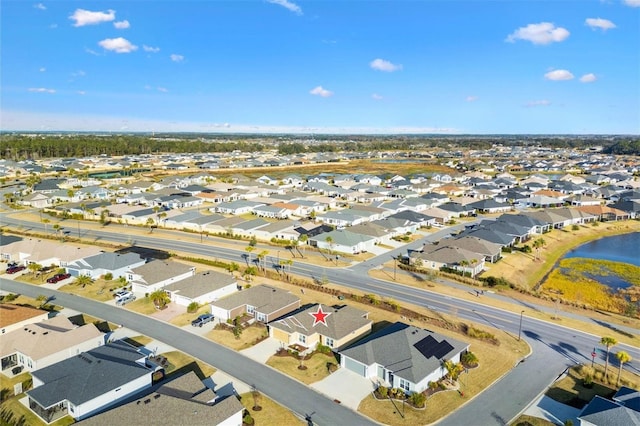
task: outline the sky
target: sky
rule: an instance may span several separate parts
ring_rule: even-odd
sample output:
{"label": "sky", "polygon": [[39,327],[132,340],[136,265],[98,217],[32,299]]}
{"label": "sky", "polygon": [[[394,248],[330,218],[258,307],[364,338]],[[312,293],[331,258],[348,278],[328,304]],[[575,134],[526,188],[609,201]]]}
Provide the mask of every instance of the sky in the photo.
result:
{"label": "sky", "polygon": [[2,0],[0,11],[0,130],[39,131],[322,133],[567,134],[640,134],[640,0],[333,0],[148,0],[56,1]]}

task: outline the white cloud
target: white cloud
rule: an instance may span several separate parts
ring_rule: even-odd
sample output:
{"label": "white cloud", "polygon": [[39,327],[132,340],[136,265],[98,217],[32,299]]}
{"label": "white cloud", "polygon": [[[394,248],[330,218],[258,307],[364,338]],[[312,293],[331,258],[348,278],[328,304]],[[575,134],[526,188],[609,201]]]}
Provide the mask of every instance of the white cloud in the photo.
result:
{"label": "white cloud", "polygon": [[97,52],[91,49],[87,48],[85,48],[85,51],[90,54],[92,55],[99,56],[101,55]]}
{"label": "white cloud", "polygon": [[295,14],[301,15],[303,14],[302,9],[296,4],[287,0],[267,0],[268,2],[269,3],[278,5],[284,7],[292,12],[297,13]]}
{"label": "white cloud", "polygon": [[640,0],[623,0],[623,3],[627,5],[627,6],[634,7],[640,7]]}
{"label": "white cloud", "polygon": [[82,70],[79,70],[79,71],[71,73],[71,76],[74,77],[84,77],[86,74],[86,72]]}
{"label": "white cloud", "polygon": [[78,95],[84,95],[87,93],[84,91],[80,90],[76,92]]}
{"label": "white cloud", "polygon": [[118,21],[113,23],[114,27],[117,29],[126,29],[130,27],[130,24],[128,20],[124,20],[122,21]]}
{"label": "white cloud", "polygon": [[58,25],[54,23],[55,24],[51,24],[49,27],[50,29],[54,29],[58,28]]}
{"label": "white cloud", "polygon": [[371,95],[372,99],[377,100],[382,100],[383,98],[384,97],[376,93],[374,93]]}
{"label": "white cloud", "polygon": [[583,83],[591,83],[596,81],[597,79],[596,75],[592,73],[588,73],[580,77],[579,81]]}
{"label": "white cloud", "polygon": [[370,66],[372,69],[387,72],[392,72],[397,71],[402,69],[402,65],[398,64],[394,64],[388,61],[383,59],[377,58],[370,62]]}
{"label": "white cloud", "polygon": [[56,90],[54,89],[44,88],[40,87],[42,88],[29,88],[28,90],[29,92],[40,93],[47,93],[51,94],[56,93]]}
{"label": "white cloud", "polygon": [[534,101],[530,101],[525,104],[525,107],[532,107],[543,106],[547,106],[551,105],[551,102],[547,100],[538,100]]}
{"label": "white cloud", "polygon": [[117,53],[129,53],[134,51],[138,49],[138,47],[134,45],[129,41],[121,37],[116,38],[103,40],[97,43],[106,50],[113,51]]}
{"label": "white cloud", "polygon": [[95,12],[82,9],[76,9],[76,11],[68,18],[76,22],[72,26],[79,27],[89,25],[94,25],[99,24],[103,22],[109,22],[115,20],[115,11],[110,9],[106,12],[98,11]]}
{"label": "white cloud", "polygon": [[521,27],[508,36],[506,40],[508,42],[514,42],[517,40],[523,40],[532,42],[534,44],[540,44],[544,45],[554,42],[560,42],[565,40],[570,35],[569,31],[564,28],[555,26],[555,24],[547,22],[542,22],[537,24],[530,24],[525,27]]}
{"label": "white cloud", "polygon": [[173,62],[180,62],[184,60],[184,56],[177,54],[172,54],[171,53],[170,58]]}
{"label": "white cloud", "polygon": [[42,67],[38,69],[40,70],[38,71],[42,72],[46,72],[46,68],[44,67]]}
{"label": "white cloud", "polygon": [[466,102],[474,102],[478,100],[479,98],[476,96],[468,96],[465,98]]}
{"label": "white cloud", "polygon": [[41,3],[38,3],[34,5],[34,8],[41,10],[45,10],[47,9],[45,5]]}
{"label": "white cloud", "polygon": [[574,75],[570,72],[568,70],[564,70],[560,69],[561,70],[556,70],[550,71],[548,72],[544,75],[545,79],[555,81],[561,81],[570,80],[574,78]]}
{"label": "white cloud", "polygon": [[163,87],[157,87],[157,89],[159,92],[163,92],[164,93],[168,92],[168,89],[167,89]]}
{"label": "white cloud", "polygon": [[315,95],[322,97],[329,97],[333,95],[333,92],[323,88],[322,86],[317,86],[309,92],[310,94]]}
{"label": "white cloud", "polygon": [[143,44],[143,50],[147,52],[156,53],[160,51],[160,49],[159,47],[155,47],[149,46]]}
{"label": "white cloud", "polygon": [[584,23],[593,29],[601,28],[604,31],[616,28],[616,25],[611,21],[606,19],[598,18],[587,18]]}

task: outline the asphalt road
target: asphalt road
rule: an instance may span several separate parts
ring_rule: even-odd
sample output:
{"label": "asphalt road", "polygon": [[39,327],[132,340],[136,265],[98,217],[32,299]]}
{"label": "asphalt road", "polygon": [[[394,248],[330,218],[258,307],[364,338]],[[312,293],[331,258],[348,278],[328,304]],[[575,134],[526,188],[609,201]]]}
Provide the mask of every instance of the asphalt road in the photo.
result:
{"label": "asphalt road", "polygon": [[236,352],[189,332],[174,326],[128,310],[57,291],[0,278],[0,289],[33,297],[41,294],[48,297],[55,296],[53,303],[122,325],[155,339],[169,344],[179,350],[192,355],[246,383],[255,386],[257,390],[291,410],[303,419],[310,419],[314,424],[331,426],[336,425],[376,425],[372,421],[349,409],[332,401],[309,387],[282,374],[271,368],[243,356]]}
{"label": "asphalt road", "polygon": [[[520,314],[482,305],[482,296],[476,303],[369,277],[366,273],[369,269],[377,267],[399,253],[406,253],[407,246],[347,268],[325,267],[295,262],[291,269],[292,273],[316,279],[325,277],[332,283],[393,299],[399,302],[408,302],[429,308],[437,312],[454,313],[462,319],[485,323],[514,338],[519,334],[529,342],[534,350],[532,355],[510,373],[462,408],[440,422],[444,425],[472,424],[477,425],[505,424],[516,416],[568,366],[577,363],[592,363],[591,353],[594,348],[599,348],[595,361],[604,364],[604,352],[599,344],[600,337],[566,328],[557,324],[526,317],[526,310],[544,309],[535,305],[527,305],[520,328]],[[184,252],[238,262],[244,262],[244,245],[237,250],[215,246],[215,240],[205,240],[204,244],[176,239],[182,232],[161,230],[150,236],[126,235],[126,229],[114,225],[103,230],[80,229],[83,239],[88,240],[94,239]],[[640,348],[619,344],[610,355],[610,366],[617,369],[617,362],[612,354],[621,349],[627,351],[634,360],[626,364],[624,368],[640,373]],[[44,230],[43,224],[2,217],[2,223],[40,231]],[[423,240],[433,241],[451,233],[453,229],[449,228],[431,235]],[[410,244],[409,248],[418,248],[423,241]],[[274,268],[277,264],[276,259],[270,259]],[[186,351],[200,358],[198,352]],[[212,364],[232,374],[217,363]]]}

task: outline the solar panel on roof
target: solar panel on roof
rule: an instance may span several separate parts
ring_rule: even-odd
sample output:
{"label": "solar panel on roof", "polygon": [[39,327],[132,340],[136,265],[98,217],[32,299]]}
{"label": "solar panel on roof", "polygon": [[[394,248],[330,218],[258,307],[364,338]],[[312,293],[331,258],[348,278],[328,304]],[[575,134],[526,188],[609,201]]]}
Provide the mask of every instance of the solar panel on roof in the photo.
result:
{"label": "solar panel on roof", "polygon": [[452,350],[454,349],[452,345],[445,340],[438,343],[436,339],[429,335],[421,340],[414,344],[414,346],[425,358],[429,358],[434,357],[438,359],[442,358]]}

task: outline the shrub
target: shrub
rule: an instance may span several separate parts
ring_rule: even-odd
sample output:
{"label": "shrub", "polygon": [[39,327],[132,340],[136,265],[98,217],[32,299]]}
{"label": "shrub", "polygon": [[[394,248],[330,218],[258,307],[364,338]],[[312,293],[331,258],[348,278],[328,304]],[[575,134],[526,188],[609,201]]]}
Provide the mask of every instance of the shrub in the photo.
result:
{"label": "shrub", "polygon": [[380,396],[380,397],[385,398],[387,397],[388,393],[388,388],[384,386],[379,386],[378,389],[377,389]]}
{"label": "shrub", "polygon": [[254,419],[248,414],[246,414],[243,418],[243,423],[247,425],[253,425],[254,423]]}
{"label": "shrub", "polygon": [[197,311],[199,307],[199,305],[196,301],[192,302],[188,305],[187,310],[188,313],[193,313]]}
{"label": "shrub", "polygon": [[424,406],[426,400],[426,396],[422,393],[420,392],[416,392],[412,394],[411,394],[409,398],[411,404],[415,406],[420,408]]}
{"label": "shrub", "polygon": [[113,278],[113,274],[110,272],[109,272],[104,275],[104,279],[107,281],[111,281]]}
{"label": "shrub", "polygon": [[577,231],[581,228],[576,224],[573,224],[575,225],[572,225],[572,229],[573,231]]}
{"label": "shrub", "polygon": [[316,351],[323,354],[327,355],[331,353],[331,348],[328,346],[319,344],[316,348]]}

